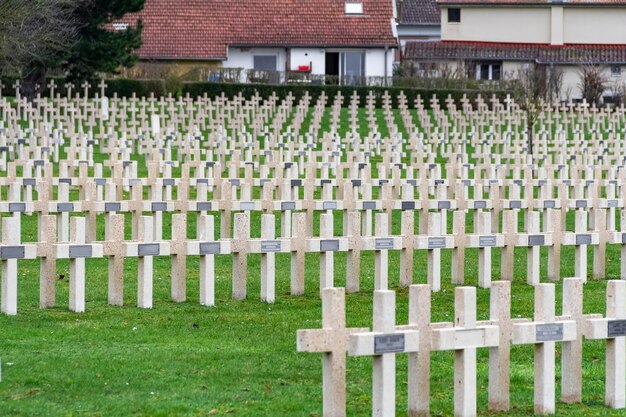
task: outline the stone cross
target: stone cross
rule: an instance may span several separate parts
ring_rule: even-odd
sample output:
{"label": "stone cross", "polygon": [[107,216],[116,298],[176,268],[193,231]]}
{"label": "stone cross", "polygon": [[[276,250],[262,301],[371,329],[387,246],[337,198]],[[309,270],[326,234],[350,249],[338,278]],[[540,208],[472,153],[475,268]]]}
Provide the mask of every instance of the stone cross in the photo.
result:
{"label": "stone cross", "polygon": [[108,257],[108,303],[111,305],[123,306],[124,282],[124,233],[125,219],[123,214],[109,214],[105,226],[105,241],[103,244],[104,255]]}
{"label": "stone cross", "polygon": [[140,308],[151,309],[153,306],[153,256],[160,254],[158,250],[154,251],[157,247],[154,242],[154,225],[152,217],[148,216],[141,216],[139,219],[138,241],[140,242],[137,249],[138,263],[138,282],[137,305]]}
{"label": "stone cross", "polygon": [[275,218],[273,214],[263,214],[261,220],[261,279],[261,300],[270,303],[274,303],[275,299],[275,256],[274,249],[277,242],[280,246],[280,242],[275,241]]}
{"label": "stone cross", "polygon": [[100,97],[103,98],[105,97],[105,91],[108,86],[107,85],[104,79],[101,79],[99,84],[98,85],[99,89],[100,87]]}
{"label": "stone cross", "polygon": [[593,340],[606,340],[605,387],[605,404],[609,407],[615,409],[622,409],[626,407],[626,281],[611,280],[607,283],[606,304],[606,319],[586,319],[585,338]]}
{"label": "stone cross", "polygon": [[186,243],[187,239],[187,215],[182,213],[172,215],[172,237],[170,253],[171,253],[171,297],[174,302],[184,302],[186,299],[186,267],[187,247]]}
{"label": "stone cross", "polygon": [[578,403],[582,401],[582,376],[584,320],[587,318],[601,318],[601,316],[583,316],[583,280],[580,278],[564,278],[563,283],[562,316],[557,318],[557,320],[572,320],[576,322],[577,330],[576,339],[572,341],[567,341],[562,343],[561,394],[561,398],[564,403]]}
{"label": "stone cross", "polygon": [[454,350],[455,354],[454,359],[454,402],[455,416],[464,417],[476,416],[476,348],[499,346],[499,330],[497,326],[477,326],[476,317],[476,287],[456,287],[455,292],[455,319],[453,328],[433,330],[432,349],[438,351]]}
{"label": "stone cross", "polygon": [[291,240],[291,247],[292,251],[291,256],[291,278],[290,283],[291,291],[291,295],[303,295],[305,289],[304,285],[305,269],[305,251],[306,247],[305,243],[306,237],[306,213],[293,213]]}
{"label": "stone cross", "polygon": [[103,249],[102,244],[86,243],[86,219],[83,217],[72,217],[70,221],[70,243],[56,244],[56,259],[69,259],[70,267],[70,282],[69,307],[71,311],[78,312],[85,312],[85,262],[86,258],[98,258],[103,256]]}
{"label": "stone cross", "polygon": [[308,330],[297,330],[297,352],[304,352],[323,353],[323,416],[328,417],[346,417],[346,388],[345,384],[346,368],[346,355],[349,336],[354,333],[368,332],[368,328],[346,328],[345,317],[345,290],[341,288],[327,288],[322,290],[322,329]]}
{"label": "stone cross", "polygon": [[518,233],[516,236],[516,246],[519,247],[527,246],[527,283],[534,286],[540,283],[540,248],[543,246],[552,246],[552,233],[540,233],[540,213],[536,211],[531,211],[527,213],[527,220],[526,233]]}
{"label": "stone cross", "polygon": [[395,322],[396,301],[394,291],[376,290],[374,294],[373,321],[373,331],[369,333],[358,333],[350,335],[348,352],[352,356],[373,356],[373,376],[372,385],[373,389],[372,406],[374,417],[390,417],[395,416],[396,390],[396,353],[418,352],[419,346],[419,334],[417,330],[397,330]]}
{"label": "stone cross", "polygon": [[18,298],[17,294],[18,278],[17,273],[18,259],[34,259],[36,254],[36,245],[21,245],[21,234],[19,218],[15,217],[6,217],[2,219],[2,243],[0,246],[0,258],[2,266],[1,297],[1,309],[3,314],[10,315],[17,315],[17,302]]}
{"label": "stone cross", "polygon": [[572,320],[555,321],[555,289],[554,284],[540,284],[535,287],[535,321],[531,323],[514,323],[512,344],[535,344],[534,406],[535,414],[544,415],[553,414],[555,410],[555,341],[572,341],[576,339],[576,322]]}
{"label": "stone cross", "polygon": [[[334,253],[335,247],[330,243],[336,241],[333,239],[334,233],[334,225],[332,212],[328,212],[320,215],[320,238],[323,239],[320,243],[320,286],[320,291],[324,288],[330,288],[334,287]],[[326,244],[330,247],[325,247]]]}
{"label": "stone cross", "polygon": [[37,251],[37,254],[40,260],[40,308],[50,308],[55,306],[56,301],[56,260],[57,256],[56,249],[57,236],[56,229],[57,231],[56,217],[53,215],[40,215],[39,220]]}
{"label": "stone cross", "polygon": [[54,96],[56,85],[56,84],[53,78],[47,86],[50,92],[50,96],[51,100],[54,99],[55,96]]}
{"label": "stone cross", "polygon": [[378,213],[375,217],[375,235],[378,237],[375,241],[375,290],[387,290],[389,286],[388,279],[389,273],[388,252],[387,248],[390,247],[384,243],[380,238],[381,237],[389,235],[389,216],[385,213]]}
{"label": "stone cross", "polygon": [[232,283],[232,298],[235,300],[242,300],[246,298],[247,294],[247,258],[250,234],[250,217],[249,212],[235,213],[234,232],[232,244],[233,256]]}

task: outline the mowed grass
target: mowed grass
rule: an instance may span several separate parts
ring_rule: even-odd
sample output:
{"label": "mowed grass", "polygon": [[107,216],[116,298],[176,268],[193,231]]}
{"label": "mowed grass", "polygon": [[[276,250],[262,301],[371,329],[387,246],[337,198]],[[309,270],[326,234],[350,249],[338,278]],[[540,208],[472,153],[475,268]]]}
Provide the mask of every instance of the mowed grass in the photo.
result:
{"label": "mowed grass", "polygon": [[[198,258],[188,257],[188,301],[182,304],[170,301],[170,260],[165,257],[154,260],[154,309],[136,309],[136,259],[125,260],[125,307],[107,306],[107,260],[87,260],[87,312],[82,314],[68,312],[69,262],[58,261],[57,308],[39,310],[39,262],[21,260],[19,270],[19,309],[16,317],[0,316],[0,356],[3,366],[0,387],[0,416],[207,416],[211,415],[316,417],[322,415],[322,355],[296,352],[296,329],[321,327],[321,302],[319,296],[319,255],[306,255],[306,296],[289,296],[289,254],[279,254],[276,265],[276,304],[269,305],[259,301],[260,255],[248,256],[248,298],[244,301],[231,301],[231,256],[220,256],[216,262],[216,307],[209,308],[198,305]],[[604,407],[604,342],[584,342],[583,405],[557,404],[557,416],[619,416],[624,412],[612,412]],[[533,346],[522,346],[511,349],[511,416],[526,416],[533,413]],[[431,409],[434,416],[453,415],[453,352],[436,352],[431,357]],[[347,415],[362,416],[371,414],[371,358],[347,358]],[[363,253],[361,263],[361,292],[347,295],[347,325],[371,328],[374,258],[372,253]],[[512,307],[512,317],[533,317],[533,288],[526,284],[526,253],[522,248],[516,252]],[[454,287],[450,283],[450,251],[442,251],[442,291],[432,297],[433,322],[453,321]],[[397,323],[407,323],[408,290],[398,287],[399,253],[390,253],[389,283],[397,292]],[[584,313],[604,313],[606,281],[591,281],[585,285]],[[478,350],[478,415],[493,415],[487,409],[488,350]],[[407,382],[407,356],[397,355],[397,415],[406,414]],[[466,250],[466,285],[477,285],[477,250]],[[607,264],[608,278],[619,279],[619,247],[609,246]],[[414,283],[426,283],[426,252],[416,251]],[[478,319],[487,319],[489,314],[489,290],[478,289]],[[562,276],[574,276],[573,248],[562,249]],[[345,285],[345,255],[335,254],[335,285]],[[23,240],[34,241],[36,218],[23,216]],[[493,279],[499,279],[500,251],[493,250]],[[252,237],[260,236],[260,213],[252,217]],[[560,385],[560,347],[557,343],[557,399]],[[189,238],[195,237],[195,215],[189,214]],[[164,215],[164,238],[170,237],[170,215]],[[393,233],[400,233],[399,213],[394,213]],[[557,315],[561,310],[561,285],[557,283]],[[339,211],[335,217],[335,232],[343,230]],[[542,251],[542,276],[546,270],[546,251]],[[362,117],[359,129],[363,135],[368,131]],[[342,129],[348,129],[345,111],[342,117]],[[103,217],[99,217],[99,235],[102,239]],[[573,230],[572,218],[568,218],[568,230]]]}

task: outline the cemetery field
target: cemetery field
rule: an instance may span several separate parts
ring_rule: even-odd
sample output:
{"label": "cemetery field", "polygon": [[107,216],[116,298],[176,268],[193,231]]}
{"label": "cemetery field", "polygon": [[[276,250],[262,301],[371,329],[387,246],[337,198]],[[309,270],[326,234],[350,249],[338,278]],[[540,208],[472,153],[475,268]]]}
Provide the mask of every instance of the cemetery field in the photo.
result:
{"label": "cemetery field", "polygon": [[[383,109],[375,109],[371,95],[365,108],[354,98],[347,109],[339,102],[277,101],[179,100],[95,100],[58,98],[36,108],[25,102],[0,101],[0,113],[14,122],[0,122],[0,213],[4,219],[0,249],[1,274],[18,282],[15,291],[2,290],[0,322],[0,416],[287,416],[322,417],[322,354],[297,352],[297,330],[323,328],[320,286],[349,287],[360,280],[359,292],[345,294],[347,326],[372,328],[373,294],[397,292],[396,325],[408,323],[409,284],[432,284],[432,335],[438,323],[455,321],[455,279],[477,289],[477,320],[491,320],[489,284],[512,272],[511,316],[550,326],[553,320],[533,317],[537,283],[547,283],[553,259],[560,260],[560,279],[556,281],[556,316],[563,312],[563,278],[585,275],[583,314],[606,314],[607,284],[626,274],[626,213],[623,196],[626,174],[615,167],[625,149],[613,134],[624,125],[593,109],[611,140],[582,138],[581,127],[591,133],[591,113],[551,113],[538,123],[537,153],[554,153],[554,161],[527,155],[523,124],[509,107],[492,101],[493,111],[482,101],[474,113],[467,101],[425,111],[421,103],[391,105],[387,96]],[[477,415],[526,416],[534,412],[535,349],[546,334],[534,329],[532,343],[510,346],[510,411],[501,414],[488,410],[489,350],[477,349]],[[605,341],[588,338],[583,343],[582,404],[567,405],[560,402],[562,343],[556,342],[556,416],[622,416],[624,411],[605,408]],[[432,416],[454,416],[454,351],[438,352],[431,348],[430,407]],[[372,357],[347,357],[347,416],[372,415]],[[408,355],[397,354],[396,415],[407,415]],[[582,341],[582,320],[573,324],[575,312],[562,315],[559,341],[572,326]],[[479,328],[456,322],[455,329],[479,331],[484,342],[495,324]],[[8,162],[9,150],[28,163]],[[123,286],[115,269],[123,258]],[[437,272],[440,265],[441,290],[436,292]],[[85,294],[75,288],[85,278]],[[303,278],[304,296],[295,294]],[[14,135],[6,147],[5,129]],[[360,272],[351,263],[357,253]],[[186,260],[185,275],[176,267]],[[116,304],[123,287],[123,307]],[[21,120],[20,111],[34,120]],[[605,279],[593,280],[598,270]],[[248,290],[244,300],[233,300]]]}
{"label": "cemetery field", "polygon": [[[247,301],[231,301],[231,259],[227,256],[218,258],[216,264],[216,306],[208,308],[198,305],[198,258],[188,258],[188,302],[182,303],[170,302],[170,263],[168,258],[155,258],[154,307],[151,311],[136,309],[136,260],[125,261],[125,307],[107,306],[106,285],[106,260],[88,260],[86,313],[78,315],[68,310],[68,263],[60,260],[58,266],[57,307],[45,311],[38,308],[38,262],[24,261],[25,269],[19,273],[19,313],[16,317],[0,316],[2,367],[0,390],[0,416],[152,416],[267,415],[322,416],[321,354],[296,353],[296,329],[321,327],[321,303],[317,291],[319,287],[319,257],[309,253],[306,260],[306,296],[289,296],[289,256],[278,254],[277,259],[277,301],[272,306],[259,301],[259,256],[249,255],[249,292]],[[584,343],[583,388],[584,405],[557,404],[557,416],[618,416],[624,412],[604,409],[604,341],[588,341]],[[533,346],[513,346],[511,354],[511,411],[505,415],[524,416],[533,412]],[[371,411],[371,359],[349,357],[347,368],[347,415],[369,415]],[[433,415],[452,415],[453,354],[449,352],[432,352],[431,407]],[[374,256],[367,253],[362,255],[362,292],[347,295],[347,324],[352,327],[371,327]],[[525,250],[516,254],[515,280],[512,290],[512,317],[533,317],[533,288],[525,283]],[[432,300],[433,322],[453,320],[454,288],[450,283],[450,255],[444,251],[442,257],[442,292],[434,294]],[[605,281],[591,281],[585,285],[584,313],[605,311]],[[478,355],[478,415],[497,415],[486,409],[488,349],[480,349]],[[399,355],[397,367],[398,414],[406,413],[406,355]],[[477,285],[477,250],[468,250],[466,283]],[[407,323],[408,290],[398,289],[397,323]],[[489,317],[489,290],[478,289],[478,320]],[[415,259],[416,283],[426,283],[426,255],[417,251]],[[609,276],[618,277],[619,271],[618,249],[609,246],[608,269]],[[573,276],[573,249],[564,248],[562,276]],[[344,256],[337,254],[335,265],[337,286],[344,286]],[[398,257],[390,253],[390,285],[397,289]],[[34,218],[24,221],[24,239],[28,240]],[[253,216],[252,235],[259,235],[260,216]],[[498,276],[499,251],[495,248],[493,278]],[[561,286],[557,285],[557,315],[561,309]],[[559,379],[560,350],[557,344],[557,375]],[[195,226],[190,214],[189,230]]]}

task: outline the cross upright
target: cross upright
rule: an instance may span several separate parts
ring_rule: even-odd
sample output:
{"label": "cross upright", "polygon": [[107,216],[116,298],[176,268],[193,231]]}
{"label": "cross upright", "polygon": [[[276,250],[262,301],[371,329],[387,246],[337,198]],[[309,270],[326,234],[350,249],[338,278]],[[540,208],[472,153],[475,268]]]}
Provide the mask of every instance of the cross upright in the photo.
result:
{"label": "cross upright", "polygon": [[477,326],[476,317],[476,287],[456,287],[455,292],[455,316],[454,327],[433,330],[432,349],[438,351],[454,350],[454,381],[454,402],[455,416],[464,417],[476,417],[476,349],[486,347],[497,347],[499,343],[499,328],[493,325]]}
{"label": "cross upright", "polygon": [[102,78],[100,82],[98,85],[98,86],[100,89],[100,93],[101,93],[100,97],[102,98],[105,97],[105,91],[108,86],[105,82],[104,78],[103,80]]}
{"label": "cross upright", "polygon": [[397,330],[396,325],[396,305],[395,292],[386,290],[375,290],[374,295],[373,318],[373,331],[368,333],[358,333],[350,335],[348,352],[352,356],[373,356],[373,380],[372,413],[373,417],[395,417],[396,377],[396,353],[404,353],[417,352],[419,348],[419,334],[417,330]]}
{"label": "cross upright", "polygon": [[56,86],[54,79],[51,79],[51,80],[47,86],[50,92],[50,97],[52,101],[54,98],[54,94]]}
{"label": "cross upright", "polygon": [[71,99],[72,97],[72,91],[74,87],[75,87],[73,83],[67,83],[66,82],[65,87],[67,91],[67,97]]}
{"label": "cross upright", "polygon": [[535,414],[544,415],[553,414],[555,410],[555,341],[572,341],[576,339],[576,322],[572,320],[555,320],[555,284],[537,284],[535,288],[534,322],[528,323],[514,323],[512,344],[535,344],[534,397],[534,408]]}
{"label": "cross upright", "polygon": [[606,319],[586,319],[585,334],[586,339],[599,340],[606,339],[605,388],[605,403],[609,408],[621,409],[626,407],[626,306],[626,281],[618,280],[612,280],[607,283],[606,304]]}
{"label": "cross upright", "polygon": [[0,246],[0,256],[2,273],[1,284],[1,309],[3,314],[10,315],[17,315],[17,295],[18,275],[17,271],[18,259],[35,259],[36,246],[32,244],[24,245],[20,243],[20,221],[18,217],[6,217],[2,219],[2,242]]}
{"label": "cross upright", "polygon": [[17,100],[19,101],[20,95],[20,79],[16,80],[13,86],[13,87],[15,91],[15,95]]}
{"label": "cross upright", "polygon": [[368,328],[346,328],[345,311],[345,288],[327,288],[322,290],[322,329],[298,330],[297,335],[297,352],[323,353],[323,417],[346,417],[346,392],[345,382],[346,372],[346,355],[349,336],[354,333],[368,332]]}

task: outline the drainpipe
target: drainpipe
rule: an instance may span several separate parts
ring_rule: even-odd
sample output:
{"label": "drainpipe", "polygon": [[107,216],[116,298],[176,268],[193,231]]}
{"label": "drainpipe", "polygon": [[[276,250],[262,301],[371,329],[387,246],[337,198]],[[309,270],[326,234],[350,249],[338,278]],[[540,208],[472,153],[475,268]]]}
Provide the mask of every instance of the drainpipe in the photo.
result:
{"label": "drainpipe", "polygon": [[388,80],[387,82],[388,74],[388,55],[389,49],[388,45],[385,46],[384,65],[384,85],[387,86],[388,86]]}

